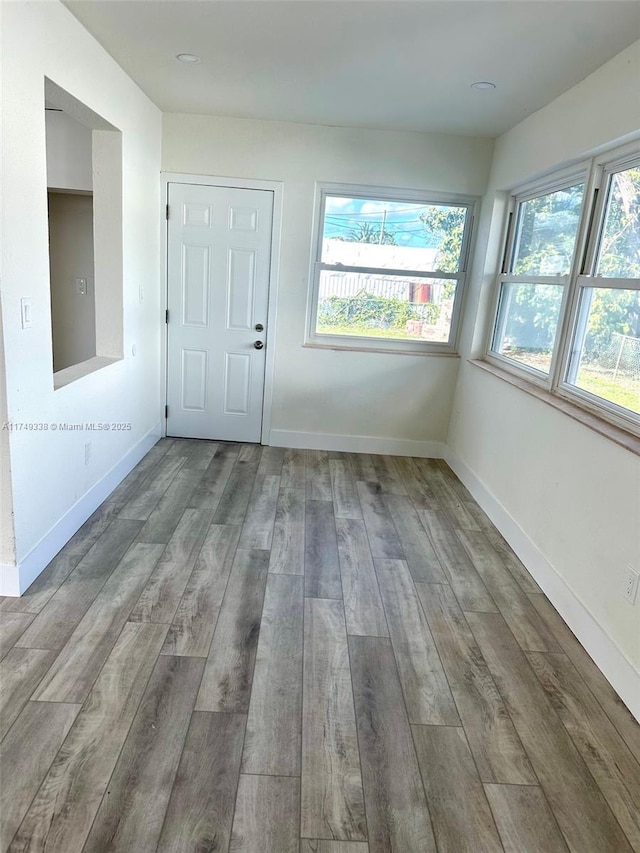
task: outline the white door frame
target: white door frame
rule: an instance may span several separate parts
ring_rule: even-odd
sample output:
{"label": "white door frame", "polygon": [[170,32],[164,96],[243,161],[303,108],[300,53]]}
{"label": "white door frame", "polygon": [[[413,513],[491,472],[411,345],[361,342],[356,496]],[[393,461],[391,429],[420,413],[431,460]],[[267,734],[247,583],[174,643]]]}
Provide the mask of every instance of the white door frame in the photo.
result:
{"label": "white door frame", "polygon": [[283,190],[283,183],[277,181],[257,180],[166,172],[161,172],[162,201],[161,212],[162,293],[160,321],[164,330],[161,336],[161,372],[162,402],[160,416],[162,427],[162,435],[166,437],[167,425],[165,414],[165,407],[167,399],[168,328],[165,322],[168,300],[168,223],[165,212],[168,201],[168,184],[173,183],[191,184],[243,189],[273,191],[272,235],[269,277],[268,314],[266,326],[266,349],[261,436],[261,444],[268,445],[271,428],[271,419],[275,363],[275,348],[282,220]]}

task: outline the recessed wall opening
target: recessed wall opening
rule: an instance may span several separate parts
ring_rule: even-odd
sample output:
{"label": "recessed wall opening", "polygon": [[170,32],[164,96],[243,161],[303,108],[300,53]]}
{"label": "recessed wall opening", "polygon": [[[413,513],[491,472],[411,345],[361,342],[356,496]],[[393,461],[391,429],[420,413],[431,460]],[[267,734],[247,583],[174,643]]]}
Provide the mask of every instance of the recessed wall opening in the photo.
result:
{"label": "recessed wall opening", "polygon": [[49,226],[49,244],[53,381],[56,389],[123,358],[122,203],[122,136],[121,131],[50,80],[45,79],[45,113]]}
{"label": "recessed wall opening", "polygon": [[60,192],[48,191],[49,245],[53,363],[54,374],[71,366],[96,357],[95,300],[93,217],[93,193]]}

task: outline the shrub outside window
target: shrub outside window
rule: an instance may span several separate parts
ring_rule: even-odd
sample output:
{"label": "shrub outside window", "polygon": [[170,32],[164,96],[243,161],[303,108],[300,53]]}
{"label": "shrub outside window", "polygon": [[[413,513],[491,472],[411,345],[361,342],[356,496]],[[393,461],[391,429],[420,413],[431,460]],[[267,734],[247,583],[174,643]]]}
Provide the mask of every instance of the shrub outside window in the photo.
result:
{"label": "shrub outside window", "polygon": [[497,309],[487,357],[514,371],[636,433],[640,432],[640,158],[636,144],[635,151],[623,150],[585,164],[582,173],[570,176],[554,186],[539,185],[513,198],[502,273],[498,277]]}
{"label": "shrub outside window", "polygon": [[315,346],[407,352],[453,352],[455,348],[462,293],[464,289],[475,199],[467,197],[445,197],[411,192],[339,185],[322,185],[319,189],[319,202],[312,269],[307,343]]}

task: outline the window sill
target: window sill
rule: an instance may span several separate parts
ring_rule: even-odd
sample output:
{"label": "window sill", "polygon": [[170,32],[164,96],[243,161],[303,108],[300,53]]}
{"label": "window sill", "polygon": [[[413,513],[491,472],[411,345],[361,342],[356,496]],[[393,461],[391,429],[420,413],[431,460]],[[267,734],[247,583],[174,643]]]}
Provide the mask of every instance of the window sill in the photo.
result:
{"label": "window sill", "polygon": [[325,349],[339,351],[369,352],[396,355],[407,355],[425,357],[449,357],[459,358],[459,354],[453,350],[447,349],[440,350],[416,348],[407,347],[403,348],[401,344],[396,347],[391,347],[377,346],[374,342],[372,345],[347,343],[340,341],[328,342],[313,340],[308,340],[303,343],[304,348]]}
{"label": "window sill", "polygon": [[53,374],[54,391],[70,384],[107,366],[122,360],[120,359],[101,356],[95,356],[95,357],[68,367]]}
{"label": "window sill", "polygon": [[500,368],[482,359],[469,359],[469,363],[480,369],[485,371],[533,396],[613,442],[634,454],[640,457],[640,438],[618,426],[607,421],[588,410],[583,408],[576,404],[539,387],[533,383]]}

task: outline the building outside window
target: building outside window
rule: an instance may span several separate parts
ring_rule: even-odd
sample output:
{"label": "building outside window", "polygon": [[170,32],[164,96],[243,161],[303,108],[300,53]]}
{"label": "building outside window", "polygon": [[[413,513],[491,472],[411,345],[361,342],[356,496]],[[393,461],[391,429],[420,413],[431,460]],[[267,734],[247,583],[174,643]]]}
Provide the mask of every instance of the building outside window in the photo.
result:
{"label": "building outside window", "polygon": [[307,343],[322,346],[407,352],[448,353],[455,351],[461,303],[466,277],[475,199],[429,195],[408,191],[391,191],[380,188],[323,185],[320,189],[311,278],[311,288]]}

